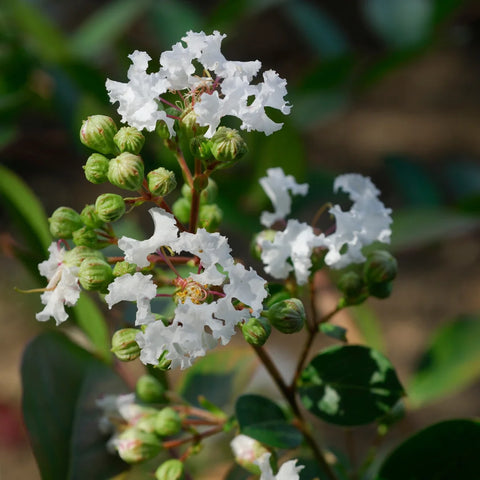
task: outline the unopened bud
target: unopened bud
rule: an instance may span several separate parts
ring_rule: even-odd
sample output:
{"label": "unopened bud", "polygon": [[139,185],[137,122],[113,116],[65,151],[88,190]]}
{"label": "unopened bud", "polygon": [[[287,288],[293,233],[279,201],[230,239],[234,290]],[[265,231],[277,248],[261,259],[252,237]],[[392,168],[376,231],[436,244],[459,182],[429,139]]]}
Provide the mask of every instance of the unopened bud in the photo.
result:
{"label": "unopened bud", "polygon": [[377,284],[392,281],[396,276],[398,268],[397,261],[390,253],[385,250],[376,250],[369,254],[365,263],[363,271],[365,280],[369,286],[372,284]]}
{"label": "unopened bud", "polygon": [[155,473],[155,480],[184,480],[185,476],[184,471],[184,463],[177,459],[168,459],[158,467]]}
{"label": "unopened bud", "polygon": [[248,471],[256,475],[261,475],[260,467],[254,463],[257,460],[265,454],[269,452],[261,443],[254,439],[245,435],[240,434],[233,439],[230,444],[236,462]]}
{"label": "unopened bud", "polygon": [[219,206],[215,204],[206,204],[200,206],[199,211],[199,227],[204,228],[209,232],[213,232],[217,230],[223,218],[223,213]]}
{"label": "unopened bud", "polygon": [[129,263],[125,261],[121,261],[123,262],[118,262],[114,265],[113,272],[114,277],[120,277],[124,275],[129,274],[133,275],[137,270],[137,268],[136,264]]}
{"label": "unopened bud", "polygon": [[87,160],[86,164],[83,167],[86,179],[90,182],[94,184],[98,184],[106,182],[108,180],[107,176],[109,165],[109,159],[103,155],[99,153],[93,153]]}
{"label": "unopened bud", "polygon": [[118,151],[113,139],[118,130],[116,124],[110,117],[102,115],[94,115],[88,117],[83,123],[80,132],[80,139],[83,144],[91,149],[104,154],[116,154]]}
{"label": "unopened bud", "polygon": [[143,161],[140,156],[127,152],[125,152],[110,160],[108,174],[108,179],[110,183],[120,188],[133,191],[137,190],[141,187],[144,177],[144,166]]}
{"label": "unopened bud", "polygon": [[183,223],[187,223],[190,219],[191,205],[190,201],[184,197],[180,197],[173,203],[172,208],[173,213],[178,220]]}
{"label": "unopened bud", "polygon": [[90,248],[86,246],[77,246],[72,249],[65,252],[64,258],[64,262],[68,265],[75,266],[79,267],[84,260],[88,258],[94,258],[104,260],[104,256],[100,251]]}
{"label": "unopened bud", "polygon": [[88,227],[93,229],[98,228],[102,226],[104,222],[100,220],[95,209],[95,205],[86,205],[80,214],[81,219],[84,224]]}
{"label": "unopened bud", "polygon": [[119,195],[111,193],[101,194],[96,200],[95,205],[96,212],[101,221],[108,222],[113,222],[119,219],[124,215],[126,208],[124,199]]}
{"label": "unopened bud", "polygon": [[183,112],[180,119],[179,125],[183,133],[188,137],[205,134],[208,129],[207,125],[206,127],[200,127],[197,122],[197,116],[193,108],[191,108]]}
{"label": "unopened bud", "polygon": [[211,151],[211,143],[210,139],[206,138],[203,136],[197,136],[192,138],[190,142],[190,150],[193,156],[202,160],[208,162],[214,159],[213,155]]}
{"label": "unopened bud", "polygon": [[103,260],[89,257],[83,261],[79,268],[78,275],[81,286],[86,290],[103,291],[110,284],[113,279],[112,269],[108,263]]}
{"label": "unopened bud", "polygon": [[68,207],[59,207],[54,211],[52,215],[48,220],[51,234],[57,238],[67,239],[72,238],[73,232],[81,228],[83,224],[80,214],[73,209]]}
{"label": "unopened bud", "polygon": [[353,271],[349,271],[342,274],[337,283],[339,290],[343,293],[344,297],[341,301],[342,304],[349,305],[357,305],[368,299],[368,292],[364,282],[360,275]]}
{"label": "unopened bud", "polygon": [[303,304],[298,298],[291,298],[276,303],[271,306],[268,311],[268,318],[273,326],[282,333],[291,334],[300,331],[303,327],[305,319],[305,312]]}
{"label": "unopened bud", "polygon": [[182,425],[180,416],[177,411],[170,407],[166,407],[159,411],[156,416],[155,421],[155,431],[158,435],[162,437],[167,436],[171,436],[175,435],[180,432]]}
{"label": "unopened bud", "polygon": [[167,125],[165,121],[163,120],[158,120],[156,126],[155,131],[159,136],[160,138],[165,139],[169,139],[171,135]]}
{"label": "unopened bud", "polygon": [[153,195],[160,196],[165,196],[171,192],[175,189],[177,185],[174,172],[168,170],[162,167],[160,167],[148,173],[147,178],[148,183],[148,187],[150,191]]}
{"label": "unopened bud", "polygon": [[139,154],[144,145],[145,139],[143,135],[140,131],[133,127],[121,127],[118,131],[114,137],[114,141],[120,152],[129,152],[136,155]]}
{"label": "unopened bud", "polygon": [[117,450],[120,457],[126,462],[132,464],[148,460],[156,456],[163,449],[160,441],[156,435],[136,428],[128,428],[118,436],[116,443]]}
{"label": "unopened bud", "polygon": [[247,322],[242,325],[242,333],[246,341],[250,344],[256,346],[263,346],[266,342],[271,332],[271,327],[269,323],[266,319],[262,318],[250,318]]}
{"label": "unopened bud", "polygon": [[[216,183],[213,179],[209,177],[207,183],[202,186],[200,194],[200,204],[207,203],[212,203],[216,198],[218,194],[218,187]],[[182,187],[181,192],[183,197],[184,197],[189,201],[191,201],[192,196],[190,187],[186,182]],[[196,185],[197,189],[200,185]]]}
{"label": "unopened bud", "polygon": [[136,384],[136,393],[139,399],[147,403],[156,403],[160,402],[164,400],[165,388],[160,381],[151,375],[146,374],[141,376],[138,380]]}
{"label": "unopened bud", "polygon": [[111,350],[119,360],[125,362],[132,361],[139,357],[141,350],[135,339],[139,331],[139,330],[132,328],[124,328],[126,329],[117,330],[112,337],[112,346]]}
{"label": "unopened bud", "polygon": [[75,231],[72,236],[74,242],[76,246],[83,246],[88,247],[92,249],[100,249],[105,248],[109,243],[100,239],[97,234],[96,231],[88,227],[85,226],[80,229]]}
{"label": "unopened bud", "polygon": [[248,150],[246,143],[237,130],[224,127],[219,127],[211,139],[211,151],[216,160],[222,162],[222,167],[228,166],[246,154]]}
{"label": "unopened bud", "polygon": [[385,282],[376,284],[372,284],[368,286],[368,290],[370,294],[371,295],[377,298],[384,299],[389,297],[390,296],[393,289],[393,281],[389,281],[391,282]]}

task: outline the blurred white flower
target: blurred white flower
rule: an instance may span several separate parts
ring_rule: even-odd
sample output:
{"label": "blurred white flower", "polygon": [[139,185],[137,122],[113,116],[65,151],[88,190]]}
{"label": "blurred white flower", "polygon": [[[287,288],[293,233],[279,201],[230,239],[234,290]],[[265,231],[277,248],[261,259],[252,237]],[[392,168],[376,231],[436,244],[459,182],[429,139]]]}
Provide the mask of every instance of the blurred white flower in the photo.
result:
{"label": "blurred white flower", "polygon": [[270,465],[270,459],[271,453],[266,453],[253,463],[257,464],[260,468],[261,472],[260,480],[299,480],[299,473],[305,466],[296,466],[297,460],[290,460],[282,464],[277,474],[275,476]]}

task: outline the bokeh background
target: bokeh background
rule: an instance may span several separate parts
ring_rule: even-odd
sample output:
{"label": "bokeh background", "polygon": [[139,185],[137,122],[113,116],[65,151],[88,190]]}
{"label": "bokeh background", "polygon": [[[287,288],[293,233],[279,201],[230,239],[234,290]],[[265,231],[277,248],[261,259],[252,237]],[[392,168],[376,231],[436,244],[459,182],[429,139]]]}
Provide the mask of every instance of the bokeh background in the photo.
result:
{"label": "bokeh background", "polygon": [[[419,402],[398,427],[397,440],[426,424],[448,418],[479,415],[480,371],[479,327],[444,332],[440,341],[436,332],[460,316],[480,320],[480,2],[473,0],[358,0],[340,1],[274,0],[191,1],[181,0],[122,0],[108,1],[0,0],[0,163],[21,177],[40,199],[48,215],[61,204],[80,210],[104,189],[87,183],[81,169],[89,154],[77,138],[82,119],[91,114],[107,114],[118,120],[115,109],[108,101],[104,85],[106,77],[125,82],[129,54],[135,49],[148,51],[156,67],[160,53],[175,43],[189,30],[220,31],[228,35],[222,46],[227,59],[244,60],[258,59],[287,79],[292,111],[282,131],[268,137],[248,133],[249,155],[219,179],[224,221],[234,252],[248,254],[249,235],[259,230],[258,213],[269,205],[255,182],[269,167],[279,165],[310,185],[309,196],[294,203],[299,216],[306,221],[331,194],[332,179],[339,173],[356,172],[371,176],[381,190],[383,203],[394,209],[392,250],[399,260],[399,273],[391,298],[385,301],[372,300],[343,318],[357,341],[366,341],[382,349],[397,368],[403,384],[408,385],[432,344],[439,359],[446,358],[454,367],[445,374],[451,381],[444,390]],[[24,344],[42,328],[33,317],[41,305],[37,296],[17,294],[12,287],[30,288],[41,286],[11,254],[23,239],[10,210],[0,209],[0,310],[1,314],[0,437],[0,479],[39,478],[21,423],[19,365]],[[148,168],[173,165],[172,160],[151,136],[143,156]],[[335,301],[328,285],[319,292],[319,302]],[[273,355],[282,355],[282,342],[272,348]]]}

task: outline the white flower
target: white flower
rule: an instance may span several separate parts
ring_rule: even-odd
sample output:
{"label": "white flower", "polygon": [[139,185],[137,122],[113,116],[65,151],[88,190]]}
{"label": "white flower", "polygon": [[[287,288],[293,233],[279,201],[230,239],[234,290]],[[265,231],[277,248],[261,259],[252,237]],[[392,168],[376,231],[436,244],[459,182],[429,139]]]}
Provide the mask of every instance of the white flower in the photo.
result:
{"label": "white flower", "polygon": [[299,480],[299,476],[298,474],[305,466],[296,466],[297,460],[290,460],[284,463],[280,468],[277,474],[278,475],[274,475],[272,469],[270,465],[270,459],[271,453],[266,453],[253,463],[257,464],[260,468],[261,472],[260,480]]}
{"label": "white flower", "polygon": [[264,226],[269,227],[279,220],[283,220],[291,211],[291,195],[306,195],[308,191],[308,184],[298,184],[292,175],[286,175],[281,167],[271,168],[267,170],[267,176],[259,179],[260,184],[271,201],[275,211],[272,213],[266,211],[262,212],[260,221]]}
{"label": "white flower", "polygon": [[115,304],[121,301],[136,301],[137,305],[136,321],[135,325],[142,325],[150,323],[155,320],[155,315],[151,312],[150,301],[156,296],[157,288],[152,279],[152,275],[144,275],[138,271],[134,274],[126,274],[116,278],[108,287],[108,294],[104,297],[110,309]]}
{"label": "white flower", "polygon": [[78,281],[78,267],[74,266],[69,266],[64,263],[65,248],[61,247],[54,241],[49,247],[50,258],[40,263],[38,267],[41,275],[45,276],[49,281],[45,291],[41,296],[41,300],[45,307],[42,311],[36,314],[36,319],[40,321],[46,321],[52,316],[55,320],[57,326],[69,318],[65,310],[65,305],[70,306],[75,305],[79,298],[80,294],[80,287]]}

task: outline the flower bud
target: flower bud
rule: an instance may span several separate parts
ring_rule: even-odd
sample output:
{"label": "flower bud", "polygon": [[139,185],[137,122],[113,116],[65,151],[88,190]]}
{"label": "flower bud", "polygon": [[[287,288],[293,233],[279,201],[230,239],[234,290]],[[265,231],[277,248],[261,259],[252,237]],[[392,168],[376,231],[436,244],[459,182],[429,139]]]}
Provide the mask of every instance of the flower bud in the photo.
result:
{"label": "flower bud", "polygon": [[129,263],[125,261],[121,261],[123,262],[118,262],[114,265],[113,272],[114,277],[118,277],[122,276],[126,274],[132,274],[132,275],[137,271],[137,267],[136,264]]}
{"label": "flower bud", "polygon": [[168,351],[164,350],[158,360],[158,364],[153,367],[162,371],[166,371],[170,369],[171,364],[171,360],[166,358]]}
{"label": "flower bud", "polygon": [[73,232],[81,228],[83,225],[80,214],[73,209],[68,207],[59,207],[54,211],[52,215],[48,220],[51,234],[55,237],[65,239],[72,238]]}
{"label": "flower bud", "polygon": [[114,121],[110,117],[102,115],[94,115],[88,117],[83,123],[80,132],[80,139],[83,144],[91,149],[104,154],[116,154],[118,151],[113,139],[117,131],[117,127]]}
{"label": "flower bud", "polygon": [[193,156],[202,160],[208,163],[214,159],[213,155],[211,151],[211,140],[200,135],[195,137],[191,139],[190,144],[190,150]]}
{"label": "flower bud", "polygon": [[250,318],[247,322],[242,325],[242,333],[246,341],[250,344],[256,346],[263,346],[266,342],[271,332],[271,327],[269,323],[266,319],[262,318]]}
{"label": "flower bud", "polygon": [[86,290],[102,291],[110,284],[113,279],[112,269],[108,263],[101,259],[90,257],[83,261],[79,268],[78,275],[81,286]]}
{"label": "flower bud", "polygon": [[160,196],[165,196],[171,192],[175,189],[177,185],[174,172],[168,170],[162,167],[160,167],[148,173],[147,178],[148,183],[148,187],[150,191],[153,195]]}
{"label": "flower bud", "polygon": [[144,175],[144,166],[143,161],[140,156],[127,152],[125,152],[109,161],[108,179],[110,183],[120,188],[133,191],[139,189],[143,183]]}
{"label": "flower bud", "polygon": [[213,232],[217,230],[223,218],[223,213],[219,206],[215,204],[206,204],[200,206],[199,211],[199,227],[204,228],[209,232]]}
{"label": "flower bud", "polygon": [[191,204],[189,200],[183,197],[180,197],[173,203],[172,208],[173,213],[178,220],[183,223],[187,223],[190,218]]}
{"label": "flower bud", "polygon": [[152,403],[161,402],[164,398],[165,388],[155,377],[151,375],[146,374],[141,376],[138,380],[136,384],[136,393],[138,398],[143,401],[147,403]]}
{"label": "flower bud", "polygon": [[155,431],[158,435],[162,437],[175,435],[180,432],[182,425],[180,416],[177,411],[170,407],[166,407],[159,411],[156,416],[155,421]]}
{"label": "flower bud", "polygon": [[223,163],[222,168],[230,165],[247,153],[248,149],[246,143],[237,130],[224,127],[219,127],[211,139],[211,151],[215,159]]}
{"label": "flower bud", "polygon": [[72,236],[74,242],[76,246],[83,246],[88,247],[92,249],[100,249],[105,248],[108,244],[108,242],[100,240],[97,235],[96,231],[88,227],[85,226],[80,229],[75,231]]}
{"label": "flower bud", "polygon": [[185,477],[184,472],[184,463],[177,459],[169,459],[160,465],[157,469],[155,475],[156,480],[184,480]]}
{"label": "flower bud", "polygon": [[104,256],[100,251],[90,248],[86,246],[77,246],[72,249],[65,252],[64,257],[64,263],[70,266],[75,266],[79,267],[83,261],[87,258],[95,258],[99,259],[104,260]]}
{"label": "flower bud", "polygon": [[360,275],[353,271],[349,271],[342,274],[337,283],[339,290],[344,294],[344,298],[342,300],[342,304],[347,305],[356,305],[361,303],[368,298],[368,292],[364,282]]}
{"label": "flower bud", "polygon": [[273,326],[282,333],[290,334],[300,331],[303,327],[305,319],[305,312],[303,304],[300,299],[294,298],[289,298],[276,303],[271,306],[268,311],[268,318]]}
{"label": "flower bud", "polygon": [[135,339],[139,331],[134,328],[124,328],[116,331],[112,337],[112,346],[111,350],[119,360],[125,362],[132,361],[139,357],[141,350]]}
{"label": "flower bud", "polygon": [[169,139],[171,135],[167,125],[165,121],[163,120],[158,120],[156,126],[155,131],[159,136],[160,138],[165,139]]}
{"label": "flower bud", "polygon": [[393,281],[389,281],[391,282],[386,282],[374,284],[372,284],[368,286],[368,290],[370,294],[371,295],[377,298],[384,299],[389,297],[390,296],[393,289]]}
{"label": "flower bud", "polygon": [[250,251],[253,257],[257,260],[261,260],[261,256],[262,250],[261,243],[265,240],[273,242],[276,235],[276,231],[271,229],[267,229],[260,232],[254,236],[250,246]]}
{"label": "flower bud", "polygon": [[95,206],[90,204],[91,205],[86,205],[80,214],[81,219],[84,225],[92,229],[98,228],[102,227],[104,222],[100,220],[95,209]]}
{"label": "flower bud", "polygon": [[121,127],[118,131],[114,137],[114,142],[120,151],[121,152],[129,152],[136,155],[139,154],[144,145],[145,139],[142,133],[133,127]]}
{"label": "flower bud", "polygon": [[156,435],[136,428],[128,428],[117,437],[116,445],[119,455],[126,463],[137,463],[148,460],[154,457],[163,449],[160,441]]}
{"label": "flower bud", "polygon": [[233,439],[230,444],[236,462],[248,471],[256,475],[261,475],[260,467],[254,463],[258,459],[265,454],[269,452],[261,443],[254,439],[243,434],[239,434]]}
{"label": "flower bud", "polygon": [[125,212],[126,209],[124,199],[119,195],[111,193],[101,194],[96,200],[95,205],[96,212],[100,220],[107,222],[113,222],[121,218]]}
{"label": "flower bud", "polygon": [[[218,187],[216,183],[212,178],[208,178],[207,184],[202,187],[200,194],[200,204],[207,203],[212,203],[216,198],[218,194]],[[190,203],[192,196],[190,187],[186,182],[182,187],[181,192],[183,197],[185,197]]]}
{"label": "flower bud", "polygon": [[109,159],[103,155],[98,153],[93,153],[87,160],[86,164],[83,167],[86,179],[90,182],[94,184],[100,184],[105,182],[108,180],[107,176],[109,164]]}
{"label": "flower bud", "polygon": [[208,130],[208,126],[200,127],[197,122],[197,116],[193,108],[191,108],[184,111],[180,118],[179,126],[181,130],[187,137],[191,137],[195,135],[200,135],[204,134]]}
{"label": "flower bud", "polygon": [[368,255],[363,270],[365,280],[368,285],[389,282],[393,280],[396,276],[398,267],[396,259],[386,250],[375,250]]}

